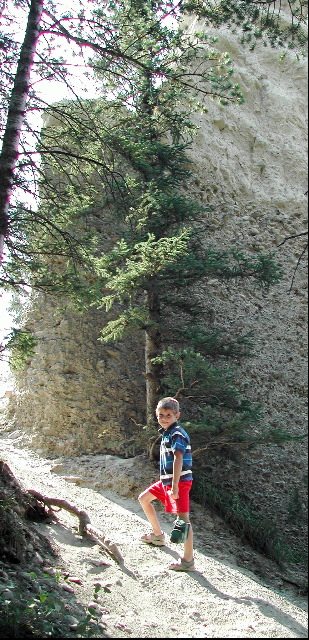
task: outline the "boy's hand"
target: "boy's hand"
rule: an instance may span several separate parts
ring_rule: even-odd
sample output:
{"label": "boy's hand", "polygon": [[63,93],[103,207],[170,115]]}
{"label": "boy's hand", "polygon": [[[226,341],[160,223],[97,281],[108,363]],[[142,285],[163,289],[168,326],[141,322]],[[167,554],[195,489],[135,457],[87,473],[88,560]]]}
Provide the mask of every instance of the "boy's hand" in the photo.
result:
{"label": "boy's hand", "polygon": [[173,487],[173,485],[171,490],[168,490],[168,493],[172,499],[176,500],[178,497],[178,485],[177,487]]}
{"label": "boy's hand", "polygon": [[183,454],[180,450],[176,450],[174,453],[173,474],[172,484],[171,488],[168,492],[171,498],[175,500],[177,499],[179,495],[178,484],[180,478],[183,462]]}

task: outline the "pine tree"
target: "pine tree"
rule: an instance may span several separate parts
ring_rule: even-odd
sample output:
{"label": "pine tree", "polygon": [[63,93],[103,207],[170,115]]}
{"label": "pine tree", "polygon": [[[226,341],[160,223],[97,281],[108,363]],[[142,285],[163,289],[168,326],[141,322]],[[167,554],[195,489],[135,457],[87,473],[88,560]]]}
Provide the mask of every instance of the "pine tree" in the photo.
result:
{"label": "pine tree", "polygon": [[[145,3],[145,10],[139,2],[126,3],[108,2],[79,3],[66,10],[49,0],[32,0],[26,4],[18,1],[2,7],[0,43],[1,62],[0,83],[1,102],[0,117],[4,143],[0,155],[0,245],[1,264],[0,284],[7,288],[22,289],[30,284],[28,274],[36,274],[40,277],[32,279],[31,286],[52,290],[52,279],[41,278],[36,263],[41,247],[27,246],[27,240],[42,226],[49,237],[49,246],[44,246],[43,253],[72,252],[72,263],[80,264],[84,254],[78,252],[78,240],[67,232],[65,221],[63,225],[58,210],[55,225],[48,224],[46,217],[38,215],[29,202],[38,198],[38,184],[40,173],[36,143],[38,132],[29,118],[33,112],[42,113],[46,108],[44,100],[36,95],[36,85],[44,79],[57,79],[71,90],[76,99],[80,100],[74,77],[71,73],[72,64],[59,54],[62,40],[74,48],[78,68],[84,67],[85,78],[90,77],[96,64],[86,56],[93,51],[105,61],[104,74],[115,74],[111,81],[131,82],[135,72],[152,73],[147,66],[149,61],[141,53],[143,46],[139,41],[145,34],[149,43],[150,32],[144,30],[149,10],[155,12],[162,25],[167,25],[172,18],[175,24],[182,15],[191,14],[201,17],[206,25],[219,26],[223,24],[240,27],[244,35],[243,41],[253,46],[263,38],[263,43],[283,47],[283,56],[287,48],[299,50],[306,45],[306,36],[302,28],[306,23],[306,0],[293,0],[284,11],[280,2],[222,0],[214,3],[201,0]],[[188,76],[185,70],[191,55],[191,73],[193,69],[195,55],[204,36],[200,33],[194,46],[192,42],[183,50],[184,43],[181,28],[171,43],[166,28],[166,40],[161,40],[162,50],[157,52],[156,80],[166,78],[190,92],[192,99],[197,88],[200,97],[214,92],[215,77],[211,88],[203,86],[204,79],[197,74]],[[111,21],[121,9],[124,17],[123,28],[136,10],[143,11],[140,33],[136,31],[137,41],[127,47],[127,37],[123,37],[120,44],[118,25],[114,31]],[[18,42],[19,23],[23,20],[22,12],[27,13],[27,25],[22,44]],[[166,47],[170,44],[177,47],[177,37],[182,39],[181,50],[174,50],[166,67]],[[93,156],[84,149],[80,161],[97,162]],[[225,95],[225,88],[219,81],[217,95]],[[53,194],[55,209],[58,194],[61,202],[61,190]],[[54,109],[55,116],[62,109],[58,104]],[[75,121],[67,123],[74,132]],[[24,257],[28,269],[21,269]],[[160,55],[164,57],[164,65],[160,65]],[[64,279],[59,287],[63,290],[65,283]],[[68,276],[69,290],[73,286]],[[227,99],[234,98],[231,92]],[[18,22],[18,30],[13,22]],[[59,288],[57,281],[55,291]]]}
{"label": "pine tree", "polygon": [[[102,99],[57,105],[51,110],[59,119],[59,127],[47,127],[37,147],[42,156],[41,194],[45,196],[38,215],[51,225],[62,220],[64,237],[81,221],[81,239],[85,229],[96,218],[96,228],[100,233],[106,224],[114,226],[114,239],[110,238],[106,249],[100,246],[93,262],[97,275],[79,274],[74,265],[62,274],[63,263],[67,258],[61,245],[54,270],[45,259],[34,265],[33,254],[50,254],[44,230],[34,236],[29,257],[29,270],[35,268],[42,286],[63,292],[71,292],[76,299],[86,295],[88,300],[115,314],[103,329],[101,339],[106,342],[121,339],[126,333],[143,332],[145,336],[145,370],[147,425],[152,428],[154,411],[159,394],[169,393],[191,402],[195,409],[194,427],[205,435],[205,428],[220,442],[245,440],[252,426],[261,424],[260,408],[250,406],[237,390],[227,360],[236,355],[240,358],[248,352],[250,340],[245,336],[227,340],[224,335],[206,330],[197,288],[211,276],[223,282],[250,278],[266,288],[278,281],[280,274],[272,256],[258,255],[253,258],[241,252],[213,247],[205,223],[205,208],[186,193],[185,186],[190,184],[193,173],[187,154],[195,132],[189,112],[197,108],[205,110],[209,95],[225,105],[230,101],[242,102],[240,87],[233,82],[233,68],[229,56],[220,54],[206,32],[190,33],[179,26],[180,15],[173,2],[144,0],[122,0],[96,6],[94,12],[96,31],[92,42],[69,32],[61,25],[58,32],[93,51],[95,56],[88,62],[102,85]],[[31,227],[22,229],[29,242]],[[185,9],[187,3],[177,3],[178,9]],[[218,358],[224,363],[218,367],[215,362]],[[46,177],[49,172],[53,177],[49,183]],[[56,196],[51,195],[57,182]]]}
{"label": "pine tree", "polygon": [[[115,314],[102,330],[101,340],[108,342],[142,331],[145,337],[145,372],[147,424],[152,434],[154,411],[160,394],[176,395],[194,406],[196,420],[191,423],[205,442],[206,426],[211,437],[215,434],[218,441],[244,441],[253,424],[258,425],[261,419],[260,408],[251,406],[238,392],[226,360],[234,356],[240,357],[248,352],[250,338],[245,336],[227,340],[223,335],[205,330],[203,311],[197,295],[198,284],[213,276],[222,281],[251,279],[266,287],[278,281],[280,274],[272,256],[258,255],[252,258],[239,251],[214,248],[208,238],[208,231],[205,227],[205,208],[185,191],[184,187],[193,177],[186,151],[192,143],[194,128],[184,104],[205,106],[204,100],[209,94],[225,103],[229,100],[243,100],[238,86],[233,84],[231,62],[227,56],[221,56],[208,41],[206,35],[193,36],[166,27],[160,17],[159,9],[166,12],[168,2],[117,2],[110,7],[114,38],[135,60],[139,54],[140,65],[131,69],[126,62],[118,60],[117,64],[101,56],[95,60],[97,72],[106,88],[106,100],[96,107],[97,128],[94,142],[82,124],[79,136],[87,146],[96,144],[102,158],[113,167],[114,179],[104,181],[103,215],[117,222],[117,238],[109,250],[102,251],[95,261],[100,284],[96,283],[94,293],[102,288],[105,292],[98,305]],[[114,82],[117,75],[125,79],[121,84]],[[60,130],[61,143],[65,145],[64,130]],[[214,361],[219,357],[225,363],[219,367]]]}

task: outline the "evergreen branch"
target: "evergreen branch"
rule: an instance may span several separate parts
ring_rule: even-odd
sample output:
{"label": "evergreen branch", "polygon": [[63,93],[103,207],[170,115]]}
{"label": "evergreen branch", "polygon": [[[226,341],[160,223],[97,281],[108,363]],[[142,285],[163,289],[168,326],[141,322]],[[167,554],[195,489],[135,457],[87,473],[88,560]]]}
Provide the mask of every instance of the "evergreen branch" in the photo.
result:
{"label": "evergreen branch", "polygon": [[218,448],[228,446],[235,446],[239,447],[246,448],[262,444],[282,444],[282,442],[293,441],[297,442],[302,441],[308,437],[307,434],[299,436],[295,436],[287,433],[277,440],[276,435],[270,436],[255,437],[251,440],[245,441],[236,440],[234,441],[226,439],[214,441],[207,443],[206,445],[192,451],[192,457],[196,457],[202,453],[212,448]]}
{"label": "evergreen branch", "polygon": [[145,71],[147,71],[149,67],[137,58],[124,53],[119,48],[115,47],[102,46],[84,38],[72,35],[61,23],[61,20],[66,20],[63,18],[58,20],[46,9],[44,9],[44,13],[54,20],[54,26],[57,26],[59,30],[53,30],[53,27],[48,28],[48,27],[41,31],[41,34],[47,33],[52,35],[63,36],[70,42],[74,42],[79,46],[91,49],[102,56],[106,55],[112,59],[119,58],[125,62],[129,62]]}

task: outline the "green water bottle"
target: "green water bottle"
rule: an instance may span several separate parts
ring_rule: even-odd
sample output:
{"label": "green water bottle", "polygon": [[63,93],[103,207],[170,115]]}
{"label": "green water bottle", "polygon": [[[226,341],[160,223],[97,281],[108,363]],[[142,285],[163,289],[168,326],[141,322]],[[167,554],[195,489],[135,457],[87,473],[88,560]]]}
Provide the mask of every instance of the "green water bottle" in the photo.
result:
{"label": "green water bottle", "polygon": [[173,543],[181,543],[186,541],[188,537],[190,524],[179,518],[177,518],[174,523],[174,527],[171,533],[170,537],[170,541]]}

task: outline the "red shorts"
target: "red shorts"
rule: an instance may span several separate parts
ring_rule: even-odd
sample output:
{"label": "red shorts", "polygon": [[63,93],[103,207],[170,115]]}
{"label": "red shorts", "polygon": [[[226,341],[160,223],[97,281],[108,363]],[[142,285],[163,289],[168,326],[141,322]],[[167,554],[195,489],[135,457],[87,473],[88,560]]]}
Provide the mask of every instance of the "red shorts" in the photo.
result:
{"label": "red shorts", "polygon": [[171,485],[163,485],[161,480],[160,480],[148,487],[148,491],[151,493],[164,504],[166,513],[189,513],[190,509],[189,494],[192,484],[192,480],[184,481],[179,482],[178,486],[179,492],[177,500],[172,499],[168,493],[169,490],[171,490]]}

